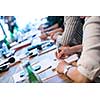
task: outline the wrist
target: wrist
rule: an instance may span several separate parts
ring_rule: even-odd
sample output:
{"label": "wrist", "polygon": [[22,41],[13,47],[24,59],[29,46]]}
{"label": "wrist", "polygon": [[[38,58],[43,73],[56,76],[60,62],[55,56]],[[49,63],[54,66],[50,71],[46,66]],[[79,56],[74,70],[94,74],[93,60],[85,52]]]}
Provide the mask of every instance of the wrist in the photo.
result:
{"label": "wrist", "polygon": [[73,49],[71,47],[67,47],[65,50],[65,52],[68,56],[69,55],[73,54]]}
{"label": "wrist", "polygon": [[66,65],[65,64],[63,73],[66,74],[67,73],[69,69],[73,67],[72,65]]}
{"label": "wrist", "polygon": [[70,82],[73,82],[73,80],[67,75],[70,69],[74,67],[75,66],[69,65],[68,64],[67,68],[65,67],[64,71],[64,75],[67,77]]}
{"label": "wrist", "polygon": [[72,50],[69,50],[73,53],[77,52],[81,52],[82,50],[82,45],[76,45],[78,46],[74,46],[70,48]]}
{"label": "wrist", "polygon": [[75,53],[76,51],[77,50],[73,47],[69,47],[70,53],[71,54]]}
{"label": "wrist", "polygon": [[46,36],[49,36],[49,32],[46,32]]}

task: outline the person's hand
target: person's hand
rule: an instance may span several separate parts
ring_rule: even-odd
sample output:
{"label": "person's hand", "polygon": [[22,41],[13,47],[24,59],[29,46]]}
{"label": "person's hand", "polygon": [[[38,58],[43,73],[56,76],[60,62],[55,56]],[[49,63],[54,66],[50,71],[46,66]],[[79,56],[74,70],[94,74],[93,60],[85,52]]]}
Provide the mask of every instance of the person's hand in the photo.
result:
{"label": "person's hand", "polygon": [[57,65],[56,70],[58,73],[63,74],[64,72],[64,67],[68,65],[67,63],[68,62],[62,61]]}
{"label": "person's hand", "polygon": [[65,58],[65,57],[70,55],[71,53],[70,47],[68,46],[63,46],[59,48],[58,51],[57,53],[56,51],[56,56],[59,60],[61,58]]}
{"label": "person's hand", "polygon": [[56,42],[57,39],[60,35],[56,33],[57,34],[52,35],[54,36],[50,38]]}
{"label": "person's hand", "polygon": [[55,32],[50,32],[49,34],[51,38],[52,40],[53,38],[53,37],[55,34]]}
{"label": "person's hand", "polygon": [[44,32],[43,24],[41,24],[38,28],[38,30],[41,30],[41,32]]}
{"label": "person's hand", "polygon": [[45,30],[42,28],[41,29],[41,33],[43,34]]}
{"label": "person's hand", "polygon": [[46,33],[44,33],[40,36],[39,36],[41,40],[47,40],[48,35],[47,37]]}

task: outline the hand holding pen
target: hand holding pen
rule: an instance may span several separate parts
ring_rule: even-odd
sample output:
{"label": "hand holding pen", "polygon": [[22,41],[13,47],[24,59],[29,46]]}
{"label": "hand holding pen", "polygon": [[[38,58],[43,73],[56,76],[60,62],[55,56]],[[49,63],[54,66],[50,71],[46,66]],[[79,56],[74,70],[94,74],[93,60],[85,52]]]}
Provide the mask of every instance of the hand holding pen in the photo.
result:
{"label": "hand holding pen", "polygon": [[66,46],[62,46],[60,47],[59,47],[56,53],[57,54],[55,54],[58,59],[63,59],[69,56],[70,54],[70,47],[68,46],[64,47]]}

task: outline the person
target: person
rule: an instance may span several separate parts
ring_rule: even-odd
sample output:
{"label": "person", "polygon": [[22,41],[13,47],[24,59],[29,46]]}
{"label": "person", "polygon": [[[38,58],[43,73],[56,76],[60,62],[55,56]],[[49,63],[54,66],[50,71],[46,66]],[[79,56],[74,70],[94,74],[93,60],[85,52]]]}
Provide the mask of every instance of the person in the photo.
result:
{"label": "person", "polygon": [[68,56],[74,53],[78,53],[82,51],[82,44],[81,46],[82,42],[83,32],[82,27],[83,29],[83,23],[81,21],[80,16],[65,16],[64,19],[65,30],[64,31],[60,39],[61,39],[59,43],[56,44],[60,44],[58,46],[60,45],[61,47],[59,49],[60,52],[56,52],[57,59],[58,58],[62,58],[63,56],[67,56],[68,54]]}
{"label": "person", "polygon": [[45,38],[46,40],[49,35],[53,40],[54,33],[55,35],[57,32],[61,32],[61,34],[64,30],[64,25],[63,24],[64,20],[64,16],[49,16],[47,17],[48,23],[47,22],[48,27],[44,28],[41,28],[41,30],[42,36],[41,34],[40,38],[45,40]]}
{"label": "person", "polygon": [[8,25],[8,29],[10,32],[11,42],[17,41],[16,40],[16,39],[15,36],[16,38],[15,34],[18,30],[18,25],[17,25],[15,16],[4,16],[5,23]]}
{"label": "person", "polygon": [[9,50],[11,47],[7,39],[7,37],[4,27],[4,22],[3,18],[1,19],[0,20],[0,33],[1,37],[0,35],[0,40],[1,44],[0,42],[0,47],[1,49],[4,42]]}
{"label": "person", "polygon": [[18,26],[16,22],[16,18],[13,16],[5,16],[4,19],[5,19],[5,23],[8,24],[9,31],[12,33],[14,33],[14,28],[18,28]]}
{"label": "person", "polygon": [[[56,69],[58,73],[65,73],[65,75],[75,82],[81,83],[92,82],[100,75],[100,16],[89,16],[91,17],[86,17],[85,19],[85,23],[83,29],[83,45],[82,43],[83,47],[82,53],[80,57],[80,58],[77,63],[77,67],[75,66],[70,66],[64,61],[60,62],[57,67]],[[70,67],[67,67],[68,66]],[[66,68],[68,69],[65,69]]]}
{"label": "person", "polygon": [[[40,27],[38,29],[41,30],[42,32],[48,32],[48,31],[51,31],[52,29],[55,29],[59,27],[62,26],[62,28],[64,28],[63,25],[62,25],[64,21],[64,16],[49,16],[47,17],[47,23],[44,24],[45,27],[43,27],[43,25],[42,26],[40,25]],[[42,27],[40,28],[40,27]],[[43,28],[43,29],[42,29]]]}

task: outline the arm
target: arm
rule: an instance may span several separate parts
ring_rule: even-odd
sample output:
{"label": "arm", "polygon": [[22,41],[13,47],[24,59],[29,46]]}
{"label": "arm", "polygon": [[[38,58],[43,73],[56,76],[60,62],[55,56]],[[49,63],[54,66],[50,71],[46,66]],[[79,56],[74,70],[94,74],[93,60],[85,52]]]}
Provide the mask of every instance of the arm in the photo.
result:
{"label": "arm", "polygon": [[55,32],[53,33],[59,32],[63,32],[63,29],[62,28],[59,28],[55,29],[49,32],[49,34]]}
{"label": "arm", "polygon": [[83,35],[83,50],[80,58],[78,62],[78,67],[79,65],[78,70],[79,72],[90,79],[90,80],[94,80],[95,78],[96,76],[97,78],[99,71],[100,73],[100,16],[91,16],[93,17],[88,17],[85,19],[85,23],[83,29],[84,34]]}
{"label": "arm", "polygon": [[62,28],[58,28],[56,29],[55,29],[49,32],[48,34],[51,38],[52,39],[54,35],[58,32],[61,32],[62,34],[63,30]]}
{"label": "arm", "polygon": [[90,80],[79,72],[77,69],[77,67],[73,67],[69,69],[67,73],[64,74],[67,76],[72,80],[74,81],[72,82],[81,83],[85,83],[90,82]]}
{"label": "arm", "polygon": [[71,54],[72,53],[81,52],[82,50],[82,45],[78,45],[70,47]]}
{"label": "arm", "polygon": [[[56,69],[57,72],[61,74],[66,74],[65,75],[65,76],[72,80],[74,82],[79,83],[83,83],[90,82],[90,80],[86,77],[83,75],[78,71],[76,66],[73,66],[71,67],[64,73],[64,71],[67,67],[68,65],[65,61],[61,61],[58,65]],[[65,67],[66,67],[66,68],[65,69]]]}
{"label": "arm", "polygon": [[56,34],[54,33],[61,32],[62,34],[63,30],[62,28],[58,28],[56,29],[55,29],[47,33],[42,33],[42,35],[40,37],[41,39],[46,40],[48,36],[50,36],[52,40],[54,38],[52,37]]}
{"label": "arm", "polygon": [[[65,25],[65,29],[62,36],[62,41],[61,41],[62,42],[62,45],[66,46],[65,45],[69,45],[70,43],[73,39],[75,35],[77,35],[78,34],[78,31],[80,32],[82,32],[80,31],[82,29],[82,25],[80,20],[80,17],[77,16],[67,16],[65,17],[64,22],[65,23],[64,25]],[[78,28],[81,27],[81,28]],[[79,30],[78,29],[79,29]],[[78,30],[78,31],[77,30]]]}
{"label": "arm", "polygon": [[[93,80],[99,75],[100,71],[100,17],[98,16],[93,16],[95,17],[91,17],[87,19],[86,19],[84,27],[83,45],[83,50],[80,58],[78,62],[78,67],[74,68],[75,67],[70,68],[65,74],[66,75],[75,82],[89,82]],[[62,67],[60,66],[57,67],[61,67],[56,70],[61,71]]]}
{"label": "arm", "polygon": [[[67,74],[70,78],[76,82],[77,82],[77,80],[79,77],[81,81],[78,82],[88,82],[87,78],[88,79],[92,81],[92,80],[96,80],[94,79],[99,75],[100,71],[100,17],[98,16],[94,16],[92,17],[88,17],[85,21],[84,29],[83,44],[83,49],[82,54],[78,62],[78,67],[74,69],[70,69]],[[83,75],[84,77],[84,78],[82,77]]]}
{"label": "arm", "polygon": [[58,23],[55,24],[48,28],[44,29],[43,33],[44,32],[45,32],[55,29],[59,27]]}

